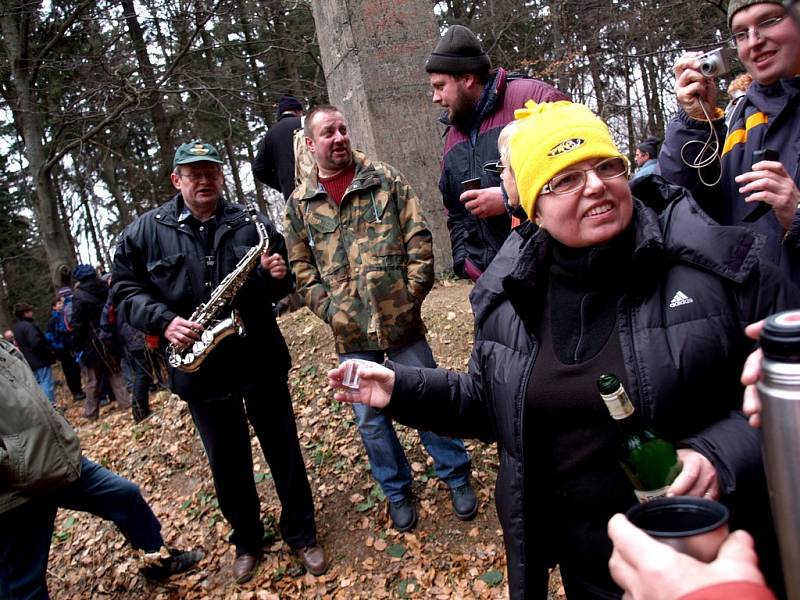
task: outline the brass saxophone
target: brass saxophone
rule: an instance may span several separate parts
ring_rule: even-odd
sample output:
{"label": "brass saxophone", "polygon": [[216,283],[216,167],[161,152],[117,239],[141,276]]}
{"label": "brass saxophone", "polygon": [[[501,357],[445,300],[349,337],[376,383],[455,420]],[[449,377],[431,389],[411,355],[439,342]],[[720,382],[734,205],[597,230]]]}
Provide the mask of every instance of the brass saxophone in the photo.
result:
{"label": "brass saxophone", "polygon": [[258,213],[254,204],[248,202],[246,209],[257,230],[259,239],[257,244],[242,257],[236,266],[220,283],[213,291],[208,301],[199,305],[188,320],[202,324],[203,330],[199,340],[184,348],[171,343],[167,348],[167,355],[170,366],[185,372],[193,372],[199,369],[203,361],[220,342],[233,333],[245,337],[244,325],[236,309],[231,309],[230,315],[223,316],[222,312],[245,282],[250,272],[258,263],[262,254],[269,246],[269,237],[265,226],[258,218]]}

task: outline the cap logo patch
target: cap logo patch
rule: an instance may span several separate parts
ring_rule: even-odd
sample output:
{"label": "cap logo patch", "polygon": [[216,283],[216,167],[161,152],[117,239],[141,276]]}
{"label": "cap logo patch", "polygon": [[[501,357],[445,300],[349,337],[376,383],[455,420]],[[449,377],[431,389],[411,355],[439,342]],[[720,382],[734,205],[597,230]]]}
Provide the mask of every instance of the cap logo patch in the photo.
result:
{"label": "cap logo patch", "polygon": [[209,154],[209,150],[202,144],[195,144],[187,153],[197,156],[203,156]]}
{"label": "cap logo patch", "polygon": [[569,152],[576,149],[585,144],[585,140],[580,138],[573,138],[561,142],[549,151],[547,155],[549,157],[555,157]]}

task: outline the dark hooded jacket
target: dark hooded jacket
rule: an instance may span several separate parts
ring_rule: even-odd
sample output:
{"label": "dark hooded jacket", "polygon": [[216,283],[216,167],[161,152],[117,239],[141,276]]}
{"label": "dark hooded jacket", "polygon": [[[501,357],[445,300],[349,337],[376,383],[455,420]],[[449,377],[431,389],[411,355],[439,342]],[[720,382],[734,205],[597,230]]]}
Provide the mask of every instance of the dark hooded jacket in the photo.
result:
{"label": "dark hooded jacket", "polygon": [[55,362],[55,358],[52,348],[40,329],[32,320],[24,317],[19,317],[16,322],[13,329],[15,338],[20,349],[32,370],[36,370],[50,366]]}
{"label": "dark hooded jacket", "polygon": [[80,282],[73,294],[72,321],[74,346],[77,353],[82,353],[80,362],[85,365],[95,365],[104,362],[111,364],[117,362],[110,358],[109,351],[100,335],[101,330],[100,323],[103,310],[109,295],[109,288],[107,283],[95,275],[93,278]]}
{"label": "dark hooded jacket", "polygon": [[[710,134],[709,123],[693,120],[681,109],[670,122],[658,160],[660,173],[671,182],[689,189],[703,209],[720,224],[748,226],[764,236],[765,242],[762,248],[762,257],[778,265],[796,284],[800,284],[800,210],[796,213],[789,230],[785,231],[771,210],[752,223],[743,222],[744,218],[752,213],[756,205],[745,202],[734,177],[751,170],[754,150],[769,149],[778,151],[780,161],[796,185],[800,188],[800,76],[765,86],[754,81],[745,96],[737,105],[728,131],[723,117],[711,121],[719,139],[722,171],[720,181],[712,186],[702,184],[695,169],[685,166],[682,156],[691,164]],[[713,183],[720,174],[716,163],[702,170],[703,180]]]}
{"label": "dark hooded jacket", "polygon": [[284,114],[279,117],[278,122],[271,126],[261,143],[252,164],[253,174],[258,180],[274,189],[280,191],[287,200],[294,189],[295,177],[294,132],[302,127],[301,118],[292,114]]}
{"label": "dark hooded jacket", "polygon": [[569,99],[566,95],[545,82],[533,79],[510,78],[504,69],[498,68],[486,86],[483,94],[476,107],[467,131],[462,131],[451,124],[445,112],[440,120],[447,126],[444,144],[442,169],[439,187],[447,214],[447,223],[450,233],[455,274],[466,278],[465,261],[469,260],[473,267],[481,272],[485,270],[503,244],[510,231],[510,217],[506,214],[485,218],[476,217],[463,206],[459,199],[464,190],[462,182],[470,179],[481,178],[481,188],[500,186],[500,175],[483,171],[484,164],[499,160],[497,141],[501,130],[514,119],[514,110],[523,107],[526,101],[547,102]]}
{"label": "dark hooded jacket", "polygon": [[[799,305],[800,293],[772,264],[759,262],[760,239],[747,229],[717,226],[703,213],[684,190],[664,185],[664,191],[674,199],[659,216],[635,199],[633,256],[627,285],[617,306],[617,325],[628,392],[641,419],[680,446],[696,450],[711,460],[716,469],[723,499],[731,504],[746,501],[756,486],[763,490],[759,432],[749,426],[740,410],[743,391],[739,381],[741,368],[754,343],[743,334],[745,326],[777,311]],[[532,432],[523,431],[525,396],[539,348],[536,334],[552,241],[547,232],[529,224],[515,230],[470,295],[475,317],[475,340],[468,373],[392,365],[396,372],[394,392],[387,411],[400,422],[442,434],[497,442],[501,459],[496,485],[496,503],[507,552],[510,598],[537,598],[543,571],[555,561],[547,530],[560,525],[548,523],[545,501],[561,491],[547,488],[548,459],[524,462],[525,450],[534,441]],[[692,300],[672,307],[677,290]],[[535,488],[542,493],[525,494]]]}
{"label": "dark hooded jacket", "polygon": [[[126,228],[118,243],[114,260],[113,283],[114,302],[120,319],[147,334],[163,336],[164,330],[177,315],[188,319],[201,303],[208,301],[211,293],[258,241],[258,232],[243,207],[220,200],[213,243],[213,264],[208,270],[204,260],[206,252],[187,224],[179,220],[184,205],[181,195],[177,195],[161,206],[143,215]],[[271,376],[285,378],[290,365],[288,349],[276,322],[271,304],[291,291],[293,279],[290,274],[279,281],[258,265],[249,275],[230,306],[238,310],[245,327],[246,336],[230,335],[211,352],[196,372],[188,374],[170,367],[170,388],[186,401],[224,399],[243,392],[248,386],[268,382]],[[283,237],[266,218],[260,215],[269,236],[269,253],[279,253],[286,261],[286,249]]]}

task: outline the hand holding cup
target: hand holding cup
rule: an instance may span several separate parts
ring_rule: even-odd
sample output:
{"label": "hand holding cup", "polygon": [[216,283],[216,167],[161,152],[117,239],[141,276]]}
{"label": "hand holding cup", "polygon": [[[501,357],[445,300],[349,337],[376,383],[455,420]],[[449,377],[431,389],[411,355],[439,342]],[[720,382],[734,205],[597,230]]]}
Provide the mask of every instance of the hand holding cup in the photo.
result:
{"label": "hand holding cup", "polygon": [[377,363],[359,359],[349,359],[328,372],[329,383],[332,387],[341,389],[334,394],[334,399],[341,402],[360,403],[379,409],[389,404],[394,386],[395,372]]}
{"label": "hand holding cup", "polygon": [[736,582],[759,585],[764,585],[764,579],[757,566],[758,560],[753,547],[753,540],[744,530],[735,531],[723,541],[716,559],[708,565],[684,554],[653,538],[632,524],[623,515],[617,514],[609,521],[608,533],[615,547],[609,563],[609,569],[613,578],[625,592],[624,598],[639,600],[673,600],[704,587],[727,582]]}

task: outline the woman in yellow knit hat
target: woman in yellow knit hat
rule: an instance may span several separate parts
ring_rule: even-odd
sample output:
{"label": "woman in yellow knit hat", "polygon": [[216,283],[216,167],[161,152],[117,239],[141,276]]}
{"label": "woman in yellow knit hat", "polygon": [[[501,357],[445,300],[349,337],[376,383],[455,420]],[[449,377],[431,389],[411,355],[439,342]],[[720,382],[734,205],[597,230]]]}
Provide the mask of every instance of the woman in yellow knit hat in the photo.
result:
{"label": "woman in yellow knit hat", "polygon": [[[647,493],[705,497],[731,503],[733,520],[759,536],[769,533],[768,509],[757,504],[764,492],[758,433],[750,428],[740,411],[742,392],[739,375],[753,343],[744,335],[744,325],[800,303],[800,293],[771,265],[758,261],[759,239],[746,229],[718,226],[701,212],[687,192],[658,179],[644,187],[647,204],[665,206],[660,215],[632,196],[627,182],[628,162],[617,148],[605,124],[585,106],[560,102],[528,105],[516,115],[520,122],[510,140],[510,156],[520,201],[531,221],[515,229],[471,293],[475,322],[475,339],[468,372],[413,368],[392,363],[363,367],[358,391],[337,392],[336,399],[376,406],[402,423],[443,434],[495,442],[501,454],[495,496],[507,554],[509,594],[512,600],[546,599],[549,568],[559,563],[568,599],[622,597],[607,568],[612,547],[605,528],[610,517],[631,507],[640,497],[615,458],[619,433],[597,390],[597,378],[604,373],[616,373],[632,400],[638,417],[677,446],[683,469],[669,485]],[[340,386],[347,363],[328,373],[331,385]]]}

